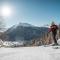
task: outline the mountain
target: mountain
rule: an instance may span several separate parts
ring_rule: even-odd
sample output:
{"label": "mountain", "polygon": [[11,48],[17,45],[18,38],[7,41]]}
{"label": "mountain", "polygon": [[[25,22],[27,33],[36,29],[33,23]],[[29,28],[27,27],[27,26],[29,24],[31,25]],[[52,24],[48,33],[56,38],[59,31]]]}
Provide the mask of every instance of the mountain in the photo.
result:
{"label": "mountain", "polygon": [[[13,41],[21,41],[19,40],[24,41],[31,41],[31,40],[39,37],[43,37],[41,36],[45,33],[47,33],[48,29],[47,27],[38,27],[31,25],[27,23],[20,23],[18,24],[13,26],[3,33],[6,35],[7,35],[8,39],[6,40]],[[4,40],[6,38],[5,36]]]}
{"label": "mountain", "polygon": [[[52,33],[48,33],[48,28],[50,27],[43,26],[45,27],[40,27],[34,26],[30,24],[26,23],[20,23],[18,24],[13,26],[3,33],[0,33],[0,39],[4,40],[11,41],[23,42],[24,43],[24,47],[25,46],[30,45],[28,46],[32,45],[36,46],[34,45],[38,46],[36,45],[42,45],[51,44],[53,42]],[[57,32],[57,41],[60,37],[60,25],[58,26],[59,28]],[[26,44],[27,44],[28,45],[26,45]]]}
{"label": "mountain", "polygon": [[17,25],[21,26],[26,27],[35,27],[33,25],[26,23],[20,23]]}
{"label": "mountain", "polygon": [[14,25],[6,31],[9,32],[17,28],[18,26],[23,27],[35,27],[33,25],[26,23],[21,23]]}

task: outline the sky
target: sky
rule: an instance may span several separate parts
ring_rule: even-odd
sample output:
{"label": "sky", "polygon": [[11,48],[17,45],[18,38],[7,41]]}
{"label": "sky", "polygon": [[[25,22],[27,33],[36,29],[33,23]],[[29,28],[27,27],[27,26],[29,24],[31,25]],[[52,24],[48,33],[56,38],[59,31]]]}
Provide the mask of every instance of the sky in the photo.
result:
{"label": "sky", "polygon": [[[27,23],[37,26],[43,26],[47,24],[49,24],[53,21],[56,21],[54,22],[58,24],[59,22],[60,24],[60,1],[58,0],[0,0],[0,7],[4,6],[8,6],[11,10],[11,15],[6,17],[2,17],[5,23],[7,28],[8,28],[14,25],[22,22],[23,23]],[[7,12],[7,11],[6,10],[6,12]]]}

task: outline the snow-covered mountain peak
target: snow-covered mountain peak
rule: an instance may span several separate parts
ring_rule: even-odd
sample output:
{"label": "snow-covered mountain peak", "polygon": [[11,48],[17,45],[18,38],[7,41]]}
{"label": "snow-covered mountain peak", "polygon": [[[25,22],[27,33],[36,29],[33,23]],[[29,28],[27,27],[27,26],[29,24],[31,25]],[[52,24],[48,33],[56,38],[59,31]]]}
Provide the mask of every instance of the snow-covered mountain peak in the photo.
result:
{"label": "snow-covered mountain peak", "polygon": [[20,23],[17,25],[21,26],[28,27],[33,27],[33,25],[26,23]]}

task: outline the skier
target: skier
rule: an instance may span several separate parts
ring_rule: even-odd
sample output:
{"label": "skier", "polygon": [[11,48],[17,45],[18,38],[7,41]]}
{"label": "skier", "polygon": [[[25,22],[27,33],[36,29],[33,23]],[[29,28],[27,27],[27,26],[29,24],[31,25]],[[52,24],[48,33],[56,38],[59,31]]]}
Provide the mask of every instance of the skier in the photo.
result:
{"label": "skier", "polygon": [[49,29],[49,32],[52,32],[52,35],[54,42],[53,46],[54,45],[58,45],[56,38],[58,27],[53,21]]}

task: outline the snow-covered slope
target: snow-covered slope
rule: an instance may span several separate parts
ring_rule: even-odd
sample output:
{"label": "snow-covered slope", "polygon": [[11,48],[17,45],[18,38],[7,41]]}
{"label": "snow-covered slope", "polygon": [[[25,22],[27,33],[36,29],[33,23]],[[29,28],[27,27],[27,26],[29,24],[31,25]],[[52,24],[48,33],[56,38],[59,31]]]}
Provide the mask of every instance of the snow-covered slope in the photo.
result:
{"label": "snow-covered slope", "polygon": [[40,47],[27,47],[13,48],[0,48],[0,60],[60,60],[60,49],[52,49],[51,45],[50,47],[38,46]]}

